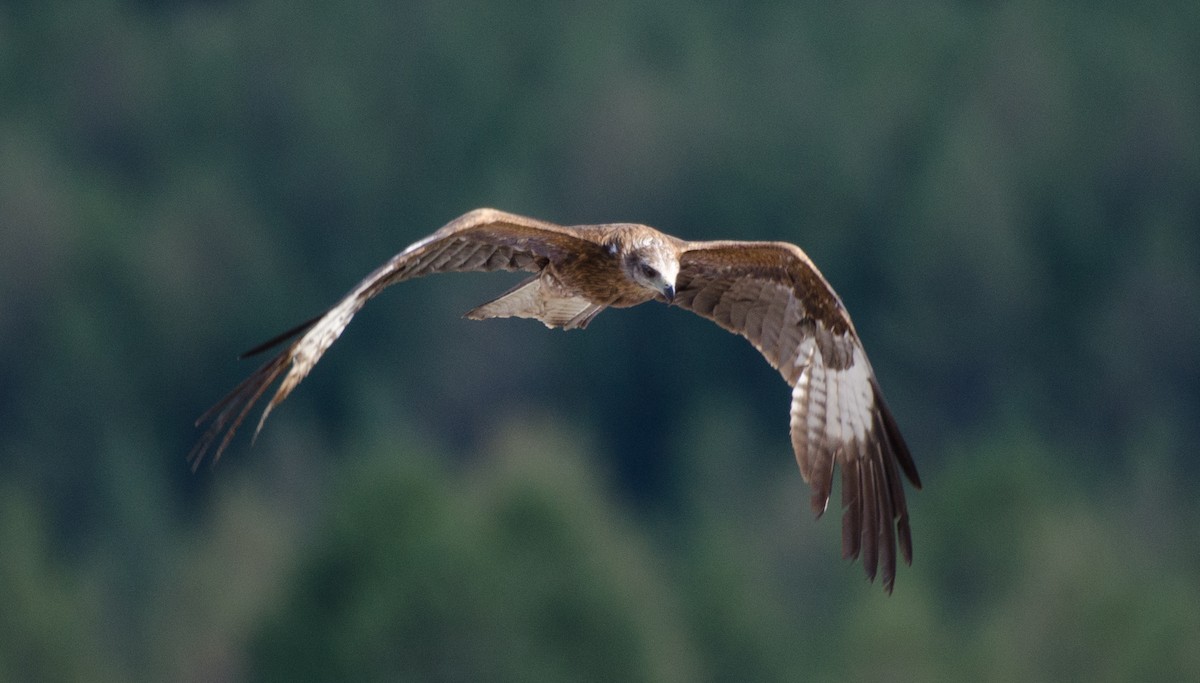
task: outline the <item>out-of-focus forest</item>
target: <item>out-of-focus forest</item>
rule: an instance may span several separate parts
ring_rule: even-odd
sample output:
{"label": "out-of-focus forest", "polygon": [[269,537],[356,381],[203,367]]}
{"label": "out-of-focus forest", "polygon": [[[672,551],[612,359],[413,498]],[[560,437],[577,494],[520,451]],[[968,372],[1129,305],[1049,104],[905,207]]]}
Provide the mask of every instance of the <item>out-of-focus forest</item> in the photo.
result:
{"label": "out-of-focus forest", "polygon": [[[1200,3],[1089,3],[578,3],[61,0],[0,3],[0,680],[92,680],[1190,680],[1200,678],[1200,123]],[[846,300],[926,485],[910,496],[916,557],[889,597],[840,556],[839,511],[815,522],[789,446],[787,388],[748,343],[695,316],[655,304],[603,313],[585,333],[550,331],[529,320],[466,322],[459,315],[514,283],[506,274],[437,276],[392,289],[371,303],[252,445],[246,428],[216,468],[187,469],[195,418],[256,366],[236,354],[326,308],[378,263],[461,213],[485,205],[565,223],[639,221],[687,238],[787,239],[803,246]]]}

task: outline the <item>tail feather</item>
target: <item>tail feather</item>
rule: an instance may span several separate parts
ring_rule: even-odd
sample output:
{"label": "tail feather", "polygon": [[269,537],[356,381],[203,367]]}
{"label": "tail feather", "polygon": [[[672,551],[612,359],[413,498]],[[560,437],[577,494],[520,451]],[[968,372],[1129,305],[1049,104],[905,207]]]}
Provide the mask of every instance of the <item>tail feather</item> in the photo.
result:
{"label": "tail feather", "polygon": [[540,276],[536,275],[525,280],[498,297],[467,312],[464,317],[474,320],[493,318],[517,317],[537,319],[550,328],[559,327],[566,329],[583,329],[605,307],[578,296],[565,296],[557,293]]}

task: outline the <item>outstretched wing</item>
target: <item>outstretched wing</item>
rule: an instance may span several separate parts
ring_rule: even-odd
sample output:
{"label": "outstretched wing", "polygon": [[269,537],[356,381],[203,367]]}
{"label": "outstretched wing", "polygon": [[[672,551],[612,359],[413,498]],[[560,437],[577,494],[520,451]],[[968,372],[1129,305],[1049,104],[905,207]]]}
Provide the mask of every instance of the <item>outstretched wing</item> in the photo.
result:
{"label": "outstretched wing", "polygon": [[791,438],[802,476],[813,488],[812,506],[819,517],[827,507],[835,466],[842,466],[843,555],[855,559],[861,551],[866,572],[872,581],[881,562],[883,587],[890,592],[894,581],[897,541],[906,563],[911,563],[911,535],[903,487],[897,466],[917,489],[921,486],[914,462],[885,401],[853,325],[838,296],[800,248],[788,243],[750,242],[695,242],[686,244],[681,254],[674,303],[694,312],[749,340],[792,387]]}
{"label": "outstretched wing", "polygon": [[195,470],[215,443],[214,462],[218,459],[253,406],[281,374],[291,366],[278,389],[264,410],[255,433],[259,431],[272,409],[282,401],[309,372],[365,302],[391,284],[434,273],[472,271],[516,270],[539,271],[549,262],[560,262],[575,255],[600,254],[601,247],[580,230],[489,209],[477,209],[452,221],[431,235],[413,244],[371,273],[323,315],[254,349],[249,355],[265,350],[296,335],[301,335],[258,369],[197,420],[196,426],[210,424],[188,456]]}

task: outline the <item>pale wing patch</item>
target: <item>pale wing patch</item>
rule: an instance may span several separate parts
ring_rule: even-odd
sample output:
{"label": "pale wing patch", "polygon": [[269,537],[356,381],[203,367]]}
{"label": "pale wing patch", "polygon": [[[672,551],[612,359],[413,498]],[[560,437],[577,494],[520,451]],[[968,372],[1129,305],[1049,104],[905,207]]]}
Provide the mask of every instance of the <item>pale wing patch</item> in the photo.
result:
{"label": "pale wing patch", "polygon": [[[810,440],[827,443],[830,448],[836,449],[845,444],[864,443],[872,426],[875,404],[871,380],[872,374],[870,366],[856,343],[851,353],[850,363],[845,368],[835,369],[828,367],[818,345],[810,339],[803,341],[798,350],[797,367],[801,369],[793,395],[795,401],[803,397],[810,405],[806,433]],[[814,401],[823,410],[819,413],[812,410]],[[797,395],[807,383],[810,387]]]}
{"label": "pale wing patch", "polygon": [[819,354],[816,360],[822,365],[822,372],[825,381],[826,397],[826,418],[823,433],[818,434],[822,443],[827,445],[832,450],[840,446],[845,440],[842,433],[843,422],[841,408],[840,385],[835,378],[835,374],[824,366],[824,356]]}
{"label": "pale wing patch", "polygon": [[823,454],[823,440],[826,400],[824,367],[820,360],[820,354],[812,337],[801,342],[797,352],[796,365],[800,371],[792,392],[791,429],[794,450],[802,476],[808,483],[815,483],[819,478],[815,471],[814,457],[819,456],[832,460],[832,454]]}
{"label": "pale wing patch", "polygon": [[813,507],[820,513],[827,507],[835,459],[855,460],[864,455],[863,448],[868,442],[873,425],[875,405],[870,366],[856,343],[852,352],[851,363],[843,369],[833,369],[827,366],[819,346],[814,338],[805,338],[797,348],[795,366],[798,372],[792,394],[791,429],[793,445],[802,476],[814,487]]}
{"label": "pale wing patch", "polygon": [[875,408],[871,380],[871,369],[860,348],[855,344],[850,365],[846,369],[830,372],[830,382],[838,387],[839,402],[838,409],[838,418],[841,424],[841,432],[843,441],[853,440],[860,444],[864,442],[871,427]]}

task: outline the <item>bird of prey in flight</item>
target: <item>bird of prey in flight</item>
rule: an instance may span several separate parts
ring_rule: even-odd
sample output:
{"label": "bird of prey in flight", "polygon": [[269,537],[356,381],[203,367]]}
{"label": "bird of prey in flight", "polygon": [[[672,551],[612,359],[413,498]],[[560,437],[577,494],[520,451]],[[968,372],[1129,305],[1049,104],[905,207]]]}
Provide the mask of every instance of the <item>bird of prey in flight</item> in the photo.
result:
{"label": "bird of prey in flight", "polygon": [[784,242],[722,241],[684,241],[640,224],[564,226],[490,209],[477,209],[460,217],[402,251],[366,277],[326,313],[246,353],[250,356],[286,342],[286,346],[199,418],[196,425],[210,424],[188,457],[195,469],[215,443],[215,463],[255,403],[282,374],[284,379],[259,418],[255,436],[269,414],[311,370],[360,308],[388,285],[435,273],[471,271],[524,270],[533,275],[497,298],[466,313],[467,318],[523,317],[537,319],[550,328],[583,329],[607,307],[623,308],[655,300],[690,310],[749,340],[792,388],[790,436],[801,474],[813,489],[811,504],[818,518],[828,506],[835,467],[841,467],[843,556],[852,560],[860,555],[869,580],[880,570],[884,589],[890,593],[894,582],[897,544],[905,562],[911,564],[911,535],[901,471],[916,489],[921,486],[915,464],[881,392],[855,328],[839,297],[800,247]]}

